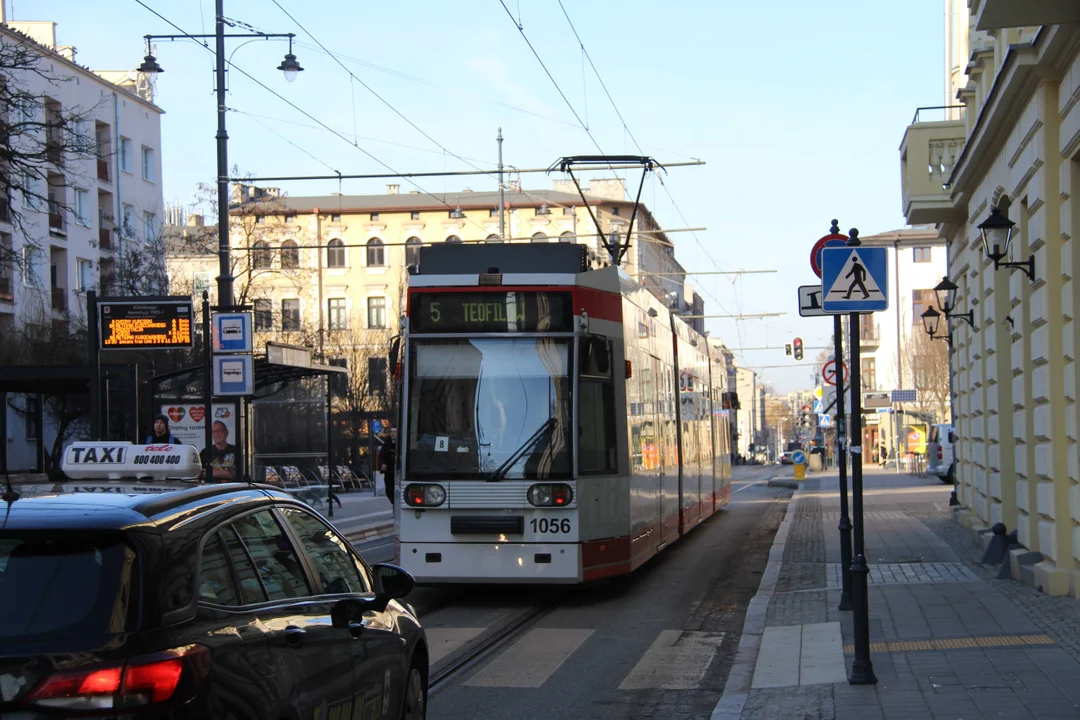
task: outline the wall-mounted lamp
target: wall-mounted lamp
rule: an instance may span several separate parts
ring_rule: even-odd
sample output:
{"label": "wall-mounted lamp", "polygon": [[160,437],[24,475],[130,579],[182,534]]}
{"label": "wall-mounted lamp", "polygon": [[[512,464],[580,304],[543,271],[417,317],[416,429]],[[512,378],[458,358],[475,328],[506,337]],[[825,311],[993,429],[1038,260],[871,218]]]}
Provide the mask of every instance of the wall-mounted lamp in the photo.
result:
{"label": "wall-mounted lamp", "polygon": [[981,237],[985,256],[994,262],[995,270],[1004,267],[1023,270],[1027,275],[1030,281],[1034,282],[1034,256],[1029,256],[1027,260],[1019,262],[1001,262],[1008,256],[1012,237],[1016,224],[1001,214],[999,208],[995,207],[991,210],[990,217],[978,226],[981,232]]}
{"label": "wall-mounted lamp", "polygon": [[970,327],[974,328],[973,309],[969,309],[967,313],[955,313],[956,293],[959,287],[945,276],[939,284],[935,286],[934,290],[938,301],[938,305],[947,321],[954,319],[963,319],[967,321]]}

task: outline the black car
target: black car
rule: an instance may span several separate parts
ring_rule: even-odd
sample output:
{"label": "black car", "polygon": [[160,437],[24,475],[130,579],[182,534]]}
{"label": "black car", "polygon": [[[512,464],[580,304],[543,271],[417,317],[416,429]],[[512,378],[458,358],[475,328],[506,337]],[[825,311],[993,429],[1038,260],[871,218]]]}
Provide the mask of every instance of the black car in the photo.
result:
{"label": "black car", "polygon": [[306,505],[268,487],[234,483],[194,486],[150,494],[98,487],[96,492],[29,494],[0,506],[0,717],[23,720],[57,716],[205,718],[424,718],[429,658],[425,635],[413,609],[398,601],[410,592],[414,581],[404,570],[390,565],[368,566],[343,537]]}

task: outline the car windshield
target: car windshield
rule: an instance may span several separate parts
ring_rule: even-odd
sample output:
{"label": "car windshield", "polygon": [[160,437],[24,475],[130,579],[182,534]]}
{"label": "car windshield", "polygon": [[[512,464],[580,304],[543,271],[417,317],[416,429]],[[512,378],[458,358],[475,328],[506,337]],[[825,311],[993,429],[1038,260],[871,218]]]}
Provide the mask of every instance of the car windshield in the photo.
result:
{"label": "car windshield", "polygon": [[411,344],[406,471],[410,477],[425,475],[493,479],[568,477],[570,473],[571,419],[568,342],[546,338],[503,338],[495,339],[425,340]]}
{"label": "car windshield", "polygon": [[0,536],[0,628],[0,641],[97,636],[129,630],[129,603],[135,602],[133,583],[135,554],[117,538],[14,536]]}

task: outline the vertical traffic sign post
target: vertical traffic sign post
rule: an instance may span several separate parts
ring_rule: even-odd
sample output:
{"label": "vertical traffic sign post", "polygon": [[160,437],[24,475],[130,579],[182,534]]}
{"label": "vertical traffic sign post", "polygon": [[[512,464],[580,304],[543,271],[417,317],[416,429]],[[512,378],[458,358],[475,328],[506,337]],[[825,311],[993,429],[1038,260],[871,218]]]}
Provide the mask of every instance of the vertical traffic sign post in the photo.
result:
{"label": "vertical traffic sign post", "polygon": [[853,556],[851,567],[853,590],[854,659],[849,680],[850,684],[875,684],[877,680],[874,672],[869,650],[868,567],[865,556],[865,517],[863,505],[860,369],[859,314],[888,309],[887,275],[887,250],[883,248],[862,248],[857,229],[849,230],[848,247],[825,250],[822,254],[823,306],[826,312],[849,313],[849,336],[851,363],[851,405],[850,440],[852,487],[852,507],[854,519]]}
{"label": "vertical traffic sign post", "polygon": [[[834,359],[839,367],[836,374],[836,415],[835,448],[839,478],[840,502],[840,520],[838,526],[841,542],[841,564],[842,586],[839,609],[843,611],[852,610],[851,589],[852,537],[852,526],[849,513],[847,457],[845,444],[846,418],[844,395],[845,373],[843,369],[843,351],[842,320],[840,315],[833,315],[834,341]],[[848,237],[839,233],[838,221],[834,219],[830,229],[830,234],[819,240],[812,255],[812,269],[821,278],[818,244],[823,249],[830,246],[845,245]]]}

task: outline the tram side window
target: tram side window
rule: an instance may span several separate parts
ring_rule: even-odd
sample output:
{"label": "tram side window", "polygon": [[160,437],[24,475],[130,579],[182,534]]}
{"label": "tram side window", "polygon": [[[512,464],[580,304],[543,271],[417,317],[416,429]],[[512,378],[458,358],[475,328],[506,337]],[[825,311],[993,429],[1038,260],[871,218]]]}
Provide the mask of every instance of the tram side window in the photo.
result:
{"label": "tram side window", "polygon": [[611,364],[611,344],[606,338],[594,336],[582,339],[581,346],[579,396],[579,470],[581,474],[603,474],[616,472],[616,451],[614,401],[614,389]]}

